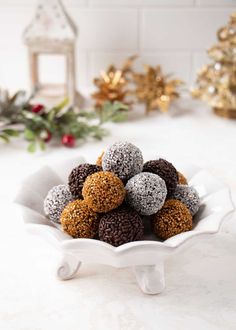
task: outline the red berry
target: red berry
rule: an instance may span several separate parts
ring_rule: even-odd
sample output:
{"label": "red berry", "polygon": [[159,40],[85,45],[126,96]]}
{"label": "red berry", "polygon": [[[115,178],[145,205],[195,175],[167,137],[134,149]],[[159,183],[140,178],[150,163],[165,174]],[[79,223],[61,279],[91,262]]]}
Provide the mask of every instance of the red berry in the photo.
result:
{"label": "red berry", "polygon": [[41,112],[44,108],[45,107],[41,104],[35,104],[37,105],[33,105],[31,109],[31,110],[33,113],[37,113]]}
{"label": "red berry", "polygon": [[62,141],[61,139],[62,144],[66,146],[67,147],[73,147],[75,146],[75,142],[76,140],[74,136],[70,134],[66,134],[62,136]]}
{"label": "red berry", "polygon": [[43,141],[47,143],[48,142],[51,140],[52,136],[51,132],[47,130],[46,130],[42,132],[41,132],[40,136],[43,140]]}

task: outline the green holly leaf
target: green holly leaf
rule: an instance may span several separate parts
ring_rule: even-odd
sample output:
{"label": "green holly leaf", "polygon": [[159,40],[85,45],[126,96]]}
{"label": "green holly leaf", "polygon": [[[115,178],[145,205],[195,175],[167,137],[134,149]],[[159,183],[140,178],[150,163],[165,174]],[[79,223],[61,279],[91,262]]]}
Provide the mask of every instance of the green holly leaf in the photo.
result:
{"label": "green holly leaf", "polygon": [[36,143],[35,142],[31,142],[28,146],[27,148],[28,152],[33,153],[36,151]]}
{"label": "green holly leaf", "polygon": [[9,139],[6,135],[2,134],[0,134],[0,139],[2,139],[5,143],[9,143],[10,140]]}
{"label": "green holly leaf", "polygon": [[122,110],[128,111],[129,110],[129,106],[121,102],[117,101],[115,101],[112,106],[113,106],[113,110],[114,112]]}
{"label": "green holly leaf", "polygon": [[1,131],[3,132],[3,133],[9,136],[16,137],[18,137],[20,133],[18,130],[10,129],[5,129]]}
{"label": "green holly leaf", "polygon": [[46,146],[43,140],[39,139],[41,140],[38,141],[40,149],[43,151],[46,149]]}
{"label": "green holly leaf", "polygon": [[24,130],[24,136],[26,140],[31,141],[35,140],[36,135],[35,134],[31,129],[27,128]]}
{"label": "green holly leaf", "polygon": [[128,115],[126,114],[128,113],[122,112],[117,112],[119,113],[115,113],[112,117],[111,120],[114,122],[122,122],[126,120],[127,120]]}
{"label": "green holly leaf", "polygon": [[67,104],[68,106],[69,101],[68,97],[67,99],[66,97],[65,99],[53,108],[57,112],[61,111]]}
{"label": "green holly leaf", "polygon": [[[113,121],[116,122],[125,120],[127,117],[126,118],[123,114],[127,112],[128,108],[128,106],[120,102],[115,102],[113,103],[109,102],[105,102],[103,106],[100,110],[100,124],[102,124],[109,121]],[[122,114],[120,117],[119,114]]]}
{"label": "green holly leaf", "polygon": [[78,117],[82,117],[87,119],[89,120],[96,119],[98,116],[96,112],[92,111],[79,111],[78,116]]}

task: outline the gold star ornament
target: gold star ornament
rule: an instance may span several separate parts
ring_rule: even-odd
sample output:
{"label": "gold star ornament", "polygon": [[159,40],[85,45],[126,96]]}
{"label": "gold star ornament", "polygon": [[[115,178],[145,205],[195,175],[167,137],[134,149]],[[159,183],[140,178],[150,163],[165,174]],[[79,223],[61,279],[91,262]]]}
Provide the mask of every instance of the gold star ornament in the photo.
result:
{"label": "gold star ornament", "polygon": [[138,101],[145,104],[146,110],[146,114],[154,110],[158,109],[163,112],[167,112],[172,101],[176,99],[180,96],[178,89],[183,83],[181,80],[175,79],[170,79],[169,75],[163,75],[162,71],[160,66],[153,67],[151,66],[145,65],[144,70],[145,68],[145,73],[137,73],[133,72],[133,79],[135,86],[134,94]]}

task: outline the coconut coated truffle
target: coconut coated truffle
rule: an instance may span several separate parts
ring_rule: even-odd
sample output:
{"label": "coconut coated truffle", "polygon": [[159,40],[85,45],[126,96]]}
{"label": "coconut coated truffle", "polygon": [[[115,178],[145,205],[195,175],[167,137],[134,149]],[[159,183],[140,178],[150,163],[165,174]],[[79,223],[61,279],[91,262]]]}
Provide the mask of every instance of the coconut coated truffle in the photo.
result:
{"label": "coconut coated truffle", "polygon": [[152,173],[143,172],[136,175],[129,180],[126,185],[126,202],[133,208],[138,212],[143,215],[151,215],[155,213],[160,210],[164,203],[167,193],[167,189],[164,180],[157,175]]}
{"label": "coconut coated truffle", "polygon": [[99,225],[99,239],[114,246],[118,246],[130,242],[140,240],[143,238],[144,232],[144,228],[143,223],[141,218],[136,211],[128,207],[122,207],[105,214],[102,216]]}
{"label": "coconut coated truffle", "polygon": [[114,173],[108,172],[97,172],[87,177],[84,184],[83,188],[82,193],[84,199],[87,203],[90,208],[95,212],[101,213],[105,213],[110,211],[120,206],[124,200],[125,194],[125,189],[123,183]]}
{"label": "coconut coated truffle", "polygon": [[81,199],[82,197],[82,190],[84,182],[87,177],[88,176],[92,174],[102,170],[103,169],[99,166],[86,163],[85,164],[81,164],[72,170],[69,176],[68,181],[69,188],[72,195],[74,199]]}
{"label": "coconut coated truffle", "polygon": [[188,183],[186,178],[182,173],[178,172],[178,184],[185,185],[189,184]]}
{"label": "coconut coated truffle", "polygon": [[48,193],[44,201],[44,211],[51,221],[58,223],[60,223],[60,219],[61,213],[67,204],[73,200],[73,198],[68,186],[66,185],[57,185],[59,186],[54,186]]}
{"label": "coconut coated truffle", "polygon": [[98,214],[97,214],[90,209],[84,200],[75,200],[67,205],[63,211],[61,215],[61,222],[63,230],[74,238],[92,238],[97,235],[98,232],[99,218]]}
{"label": "coconut coated truffle", "polygon": [[192,229],[192,217],[187,207],[183,203],[178,200],[171,199],[166,201],[162,209],[153,216],[153,225],[155,234],[160,238],[165,240],[175,235],[188,231]]}
{"label": "coconut coated truffle", "polygon": [[199,209],[200,205],[200,198],[195,188],[190,186],[184,185],[178,185],[174,193],[171,198],[179,200],[187,206],[189,210],[193,217],[196,214]]}
{"label": "coconut coated truffle", "polygon": [[157,160],[151,160],[146,162],[143,167],[143,172],[148,172],[156,174],[160,176],[165,182],[167,189],[167,197],[171,196],[174,192],[178,183],[178,176],[177,171],[173,165],[169,162],[161,158]]}
{"label": "coconut coated truffle", "polygon": [[127,180],[138,173],[142,172],[143,166],[143,158],[142,153],[139,148],[131,143],[125,142],[117,142],[109,147],[104,154],[102,160],[102,167],[104,171],[110,171],[116,174],[119,178],[123,180]]}

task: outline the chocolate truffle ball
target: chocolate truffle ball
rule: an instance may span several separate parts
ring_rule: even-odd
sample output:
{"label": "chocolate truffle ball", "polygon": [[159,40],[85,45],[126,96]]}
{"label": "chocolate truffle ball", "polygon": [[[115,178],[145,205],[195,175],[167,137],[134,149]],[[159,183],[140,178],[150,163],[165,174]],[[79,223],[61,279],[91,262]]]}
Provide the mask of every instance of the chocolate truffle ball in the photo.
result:
{"label": "chocolate truffle ball", "polygon": [[108,172],[97,172],[87,177],[83,187],[82,194],[89,207],[95,212],[101,213],[105,213],[110,211],[116,208],[121,205],[124,199],[126,191],[122,182],[114,173]]}
{"label": "chocolate truffle ball", "polygon": [[159,175],[165,182],[167,189],[167,197],[171,196],[174,192],[178,183],[178,176],[177,171],[173,165],[169,162],[161,158],[157,160],[151,160],[145,163],[143,167],[143,172],[150,172]]}
{"label": "chocolate truffle ball", "polygon": [[120,179],[124,180],[124,181],[141,172],[143,167],[143,157],[140,149],[131,143],[125,142],[117,142],[109,147],[106,151],[103,156],[102,162],[102,166],[104,171],[110,171],[116,174]]}
{"label": "chocolate truffle ball", "polygon": [[188,183],[186,178],[182,173],[178,172],[178,184],[185,185],[189,184]]}
{"label": "chocolate truffle ball", "polygon": [[200,204],[200,198],[195,188],[185,185],[178,185],[174,193],[171,198],[179,200],[187,206],[192,216],[194,216],[197,212],[199,210]]}
{"label": "chocolate truffle ball", "polygon": [[86,177],[103,169],[99,166],[85,163],[86,164],[81,164],[72,170],[72,171],[69,176],[68,180],[68,184],[72,195],[74,199],[81,199],[82,197],[82,190]]}
{"label": "chocolate truffle ball", "polygon": [[44,201],[44,211],[51,221],[58,223],[60,223],[60,219],[61,213],[67,204],[73,200],[73,198],[70,191],[68,186],[66,185],[57,185],[59,186],[54,186],[48,193]]}
{"label": "chocolate truffle ball", "polygon": [[61,215],[61,222],[63,230],[73,237],[76,238],[93,238],[98,232],[99,218],[98,214],[97,214],[90,209],[84,200],[75,200],[67,205],[63,211]]}
{"label": "chocolate truffle ball", "polygon": [[187,207],[181,202],[178,200],[169,199],[171,200],[167,200],[161,210],[154,215],[153,216],[153,225],[155,234],[160,238],[165,240],[173,236],[192,229],[192,217]]}
{"label": "chocolate truffle ball", "polygon": [[130,206],[143,215],[151,215],[157,212],[164,204],[167,193],[166,186],[164,180],[157,175],[152,173],[143,172],[136,175],[129,180],[125,186],[126,190],[126,201]]}
{"label": "chocolate truffle ball", "polygon": [[143,239],[144,229],[143,223],[141,218],[137,212],[127,207],[121,207],[106,214],[102,216],[99,225],[99,239],[114,246],[118,246],[130,242],[139,240]]}
{"label": "chocolate truffle ball", "polygon": [[102,167],[102,162],[103,156],[105,152],[104,150],[97,159],[96,164],[97,165],[101,167]]}

